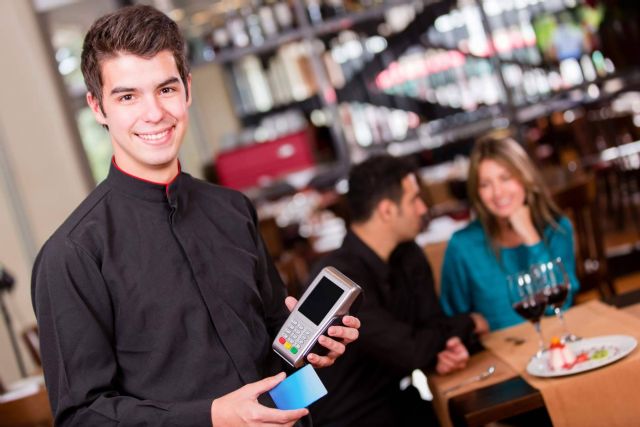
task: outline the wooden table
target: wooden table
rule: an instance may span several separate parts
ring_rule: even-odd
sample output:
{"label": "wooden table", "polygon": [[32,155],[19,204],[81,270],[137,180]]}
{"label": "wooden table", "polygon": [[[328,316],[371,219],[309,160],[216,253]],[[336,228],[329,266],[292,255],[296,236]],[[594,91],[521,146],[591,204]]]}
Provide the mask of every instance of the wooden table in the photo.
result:
{"label": "wooden table", "polygon": [[[451,424],[455,427],[471,427],[482,426],[488,423],[523,414],[536,410],[545,411],[545,405],[541,393],[536,389],[532,387],[520,376],[514,377],[486,387],[476,389],[453,397],[448,400],[448,407]],[[617,307],[637,316],[640,316],[640,292],[617,296],[614,302]],[[490,356],[497,359],[495,355]]]}

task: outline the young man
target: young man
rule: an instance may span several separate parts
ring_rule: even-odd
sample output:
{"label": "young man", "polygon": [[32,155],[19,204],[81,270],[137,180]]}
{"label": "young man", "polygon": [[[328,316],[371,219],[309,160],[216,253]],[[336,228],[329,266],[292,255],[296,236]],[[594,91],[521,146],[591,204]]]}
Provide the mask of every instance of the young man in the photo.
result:
{"label": "young man", "polygon": [[321,266],[333,265],[363,287],[365,296],[358,314],[363,323],[359,340],[350,347],[348,353],[320,375],[329,392],[328,396],[311,407],[314,423],[321,426],[399,426],[437,423],[432,409],[428,403],[421,400],[415,389],[400,392],[399,381],[417,368],[428,369],[434,367],[442,374],[464,367],[469,356],[463,341],[470,342],[474,334],[488,331],[487,323],[480,315],[447,317],[443,314],[434,290],[432,272],[422,250],[413,241],[422,228],[427,208],[420,197],[418,184],[412,165],[405,160],[388,156],[372,157],[353,168],[350,175],[347,199],[351,216],[351,225],[340,249],[321,261]]}
{"label": "young man", "polygon": [[[176,24],[154,8],[139,6],[119,10],[96,21],[85,38],[81,65],[88,89],[87,100],[97,119],[110,133],[114,155],[109,175],[69,217],[42,248],[33,270],[32,295],[39,326],[45,378],[57,426],[194,426],[291,425],[307,414],[307,410],[280,411],[263,395],[283,379],[281,360],[271,351],[271,341],[288,314],[283,286],[260,238],[254,208],[242,194],[201,182],[180,171],[177,155],[187,129],[191,79],[185,57],[185,44]],[[343,342],[324,336],[319,342],[330,350],[326,356],[309,355],[308,360],[316,367],[328,366],[344,352],[345,344],[357,339],[359,320],[346,315],[341,326],[332,327],[327,333]],[[290,297],[286,302],[290,309],[296,301]]]}

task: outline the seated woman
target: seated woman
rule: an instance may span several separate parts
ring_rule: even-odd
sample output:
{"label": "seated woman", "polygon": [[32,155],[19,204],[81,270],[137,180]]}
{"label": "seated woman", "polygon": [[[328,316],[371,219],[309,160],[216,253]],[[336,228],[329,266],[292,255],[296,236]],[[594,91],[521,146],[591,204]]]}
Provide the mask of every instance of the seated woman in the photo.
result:
{"label": "seated woman", "polygon": [[[512,309],[508,294],[507,275],[528,269],[531,264],[548,261],[560,257],[565,265],[571,283],[571,295],[578,289],[576,274],[572,225],[554,203],[539,173],[522,147],[514,139],[489,137],[477,142],[470,156],[470,166],[467,187],[471,204],[477,218],[466,227],[453,235],[448,245],[443,263],[441,283],[441,303],[445,312],[450,315],[461,313],[480,312],[487,320],[492,331],[522,322],[522,318]],[[572,299],[570,294],[567,300],[569,305]]]}

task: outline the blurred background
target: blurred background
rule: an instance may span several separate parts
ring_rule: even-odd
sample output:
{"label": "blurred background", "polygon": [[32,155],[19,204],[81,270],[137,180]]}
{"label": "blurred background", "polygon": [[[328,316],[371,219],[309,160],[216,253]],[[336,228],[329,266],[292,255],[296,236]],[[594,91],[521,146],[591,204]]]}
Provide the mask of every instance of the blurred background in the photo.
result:
{"label": "blurred background", "polygon": [[[85,88],[79,67],[83,36],[95,18],[120,7],[141,3],[154,5],[178,22],[187,39],[193,78],[193,101],[190,128],[181,155],[182,168],[195,176],[245,192],[257,206],[262,232],[290,293],[296,296],[314,259],[340,245],[348,220],[342,196],[347,191],[345,177],[350,165],[380,151],[414,158],[420,166],[424,198],[430,208],[431,227],[419,238],[437,273],[448,237],[470,217],[465,190],[467,154],[478,136],[503,127],[526,147],[565,206],[589,207],[591,213],[582,232],[596,238],[578,268],[584,277],[597,271],[599,279],[585,290],[603,294],[624,292],[636,271],[640,236],[640,6],[636,0],[334,0],[15,0],[0,2],[3,96],[0,100],[0,265],[15,278],[15,283],[0,290],[28,374],[38,366],[29,332],[35,321],[30,302],[30,270],[38,250],[52,232],[107,173],[111,156],[109,136],[95,121],[85,101]],[[0,330],[0,376],[6,385],[23,376],[10,342],[6,319]],[[590,183],[582,198],[575,196],[576,183]]]}

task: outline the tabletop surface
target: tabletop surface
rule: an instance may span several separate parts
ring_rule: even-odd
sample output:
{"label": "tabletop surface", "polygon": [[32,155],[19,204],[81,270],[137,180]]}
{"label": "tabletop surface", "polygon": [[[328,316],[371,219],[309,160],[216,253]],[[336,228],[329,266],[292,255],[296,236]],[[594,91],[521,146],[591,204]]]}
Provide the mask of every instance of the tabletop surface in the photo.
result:
{"label": "tabletop surface", "polygon": [[[490,381],[468,386],[471,390],[463,391],[458,394],[453,394],[446,402],[450,419],[445,420],[442,424],[457,427],[466,427],[481,426],[491,422],[526,413],[535,410],[545,410],[545,405],[541,392],[527,383],[521,376],[507,368],[507,374],[503,374],[503,378],[495,378]],[[635,316],[640,317],[640,291],[617,296],[608,302]],[[473,356],[473,363],[477,365],[485,365],[489,363],[501,363],[498,357],[485,351]],[[430,381],[434,388],[446,388],[452,383],[460,382],[458,378],[449,381],[445,376]],[[443,409],[438,407],[438,390],[434,392],[437,413]],[[439,413],[441,419],[447,416]],[[496,369],[496,371],[504,371],[504,369]]]}

